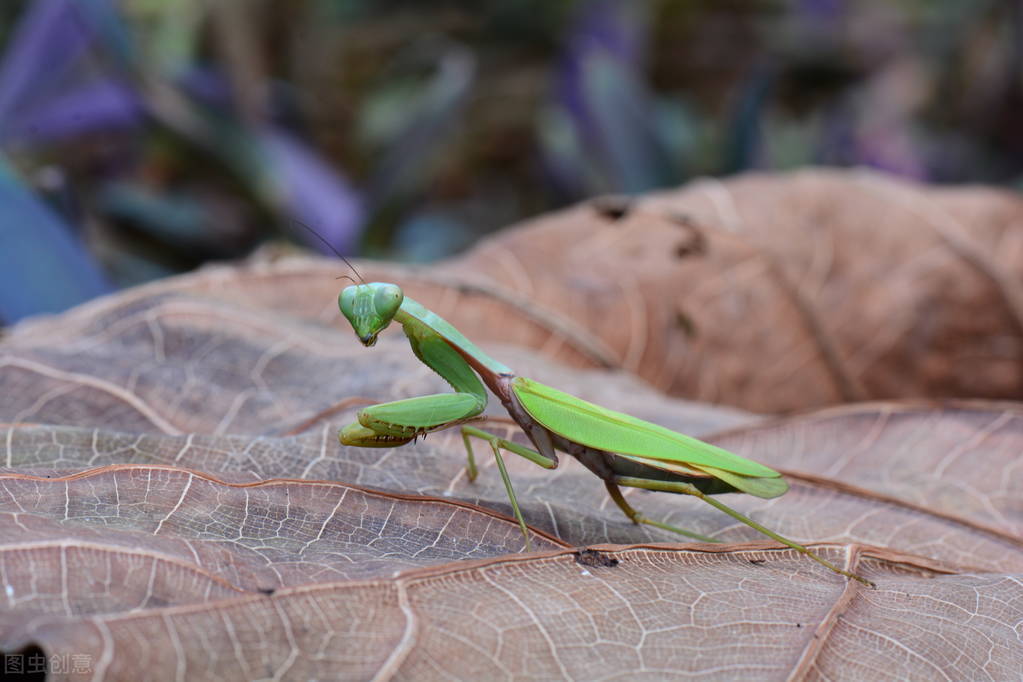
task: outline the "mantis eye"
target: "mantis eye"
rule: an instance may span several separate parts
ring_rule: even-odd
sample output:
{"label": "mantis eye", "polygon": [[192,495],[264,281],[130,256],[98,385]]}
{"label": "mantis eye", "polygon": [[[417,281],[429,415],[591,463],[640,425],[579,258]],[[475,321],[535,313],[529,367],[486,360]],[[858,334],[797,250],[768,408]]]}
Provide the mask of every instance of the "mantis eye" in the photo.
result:
{"label": "mantis eye", "polygon": [[388,323],[394,317],[401,305],[404,297],[401,288],[393,284],[381,284],[376,289],[374,294],[373,305],[375,313]]}
{"label": "mantis eye", "polygon": [[346,318],[351,320],[354,315],[354,307],[355,299],[358,287],[354,285],[343,289],[338,298],[339,308]]}

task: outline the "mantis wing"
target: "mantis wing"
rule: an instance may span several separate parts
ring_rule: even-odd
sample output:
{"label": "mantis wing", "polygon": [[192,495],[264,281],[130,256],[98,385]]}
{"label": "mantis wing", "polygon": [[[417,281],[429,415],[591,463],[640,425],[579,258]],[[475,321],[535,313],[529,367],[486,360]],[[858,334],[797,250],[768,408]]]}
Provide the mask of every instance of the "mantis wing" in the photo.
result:
{"label": "mantis wing", "polygon": [[788,488],[780,473],[760,464],[699,440],[646,421],[602,407],[524,377],[517,377],[513,382],[513,391],[526,411],[544,427],[557,434],[585,446],[620,454],[641,463],[685,475],[695,469],[725,481],[740,490],[759,497],[770,498],[783,494]]}

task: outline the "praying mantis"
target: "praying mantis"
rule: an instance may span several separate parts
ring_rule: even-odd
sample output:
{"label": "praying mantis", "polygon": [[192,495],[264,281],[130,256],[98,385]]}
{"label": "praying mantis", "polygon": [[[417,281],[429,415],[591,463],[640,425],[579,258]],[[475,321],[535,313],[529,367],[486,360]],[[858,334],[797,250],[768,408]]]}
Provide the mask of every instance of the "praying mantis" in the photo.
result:
{"label": "praying mantis", "polygon": [[[872,587],[872,582],[836,566],[800,544],[779,535],[710,496],[730,492],[745,493],[767,499],[783,495],[789,488],[779,472],[710,444],[629,415],[613,411],[516,374],[510,368],[488,356],[447,321],[410,298],[394,283],[354,283],[339,294],[339,307],[364,347],[374,345],[380,332],[393,322],[400,323],[416,357],[447,381],[455,392],[429,395],[369,406],[357,412],[357,421],[339,430],[339,441],[345,445],[365,447],[397,447],[432,432],[460,425],[467,454],[467,476],[473,482],[478,472],[471,442],[473,438],[486,441],[491,447],[515,517],[524,536],[527,551],[531,550],[530,537],[500,451],[514,453],[548,470],[559,466],[557,450],[571,455],[603,481],[609,495],[624,514],[637,524],[646,524],[709,543],[717,540],[645,517],[630,505],[621,492],[623,486],[695,496],[769,537],[801,553],[837,573]],[[479,421],[488,401],[486,388],[494,394],[535,447],[530,448],[478,428],[468,422]]]}

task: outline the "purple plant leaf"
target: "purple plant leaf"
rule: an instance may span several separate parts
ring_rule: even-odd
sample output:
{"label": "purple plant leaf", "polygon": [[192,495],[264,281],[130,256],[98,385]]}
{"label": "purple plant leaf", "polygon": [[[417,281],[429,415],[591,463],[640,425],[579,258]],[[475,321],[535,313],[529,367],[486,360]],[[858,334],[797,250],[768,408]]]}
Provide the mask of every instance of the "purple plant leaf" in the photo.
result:
{"label": "purple plant leaf", "polygon": [[29,315],[61,311],[91,298],[108,292],[110,288],[99,267],[62,219],[25,187],[0,161],[0,209],[5,219],[0,233],[0,321],[9,324]]}
{"label": "purple plant leaf", "polygon": [[626,192],[638,192],[663,184],[669,180],[654,127],[654,115],[648,93],[643,83],[621,68],[621,64],[606,53],[595,53],[588,56],[583,72],[583,84],[593,117],[600,130],[599,147],[604,151],[615,187]]}
{"label": "purple plant leaf", "polygon": [[[289,214],[320,234],[341,253],[351,252],[363,223],[363,205],[358,193],[333,169],[296,138],[279,130],[267,129],[260,136],[275,173],[279,191],[283,194],[282,202]],[[329,249],[306,230],[300,228],[295,230],[293,234],[323,253],[330,253]]]}
{"label": "purple plant leaf", "polygon": [[195,99],[206,105],[222,111],[230,110],[232,103],[230,85],[221,73],[212,68],[200,67],[194,67],[183,72],[176,80],[177,85]]}
{"label": "purple plant leaf", "polygon": [[846,0],[799,0],[791,11],[799,17],[812,24],[825,28],[831,27],[842,18],[846,11]]}
{"label": "purple plant leaf", "polygon": [[927,181],[928,171],[909,128],[893,126],[884,129],[864,131],[857,136],[856,163],[920,181]]}
{"label": "purple plant leaf", "polygon": [[622,65],[623,69],[634,73],[638,71],[641,58],[640,46],[643,41],[640,22],[635,9],[605,0],[595,0],[585,4],[574,26],[568,35],[566,49],[560,63],[558,75],[558,95],[561,102],[577,121],[587,135],[599,134],[599,130],[592,118],[592,111],[582,84],[588,59],[595,53],[606,53]]}
{"label": "purple plant leaf", "polygon": [[68,0],[37,0],[28,5],[25,14],[15,30],[0,67],[0,125],[6,126],[19,108],[30,106],[48,90],[46,86],[60,81],[92,39],[88,26],[81,19],[75,6]]}
{"label": "purple plant leaf", "polygon": [[129,128],[141,123],[144,109],[139,97],[130,87],[114,80],[104,80],[84,85],[47,100],[35,109],[16,117],[0,130],[0,144],[18,146],[42,142],[58,141],[79,135],[96,131]]}
{"label": "purple plant leaf", "polygon": [[[646,32],[645,13],[640,5],[597,0],[583,5],[581,14],[569,36],[557,77],[557,101],[572,123],[577,139],[575,146],[586,154],[580,165],[594,166],[600,179],[587,188],[590,192],[601,191],[636,192],[670,182],[675,178],[656,128],[651,96],[645,84],[642,63]],[[567,164],[563,158],[554,165],[563,167]]]}
{"label": "purple plant leaf", "polygon": [[[123,43],[124,28],[109,0],[40,0],[30,4],[17,28],[0,65],[0,143],[7,145],[23,145],[62,139],[87,132],[119,128],[136,123],[142,114],[139,98],[126,81],[126,75],[111,75],[113,61],[86,58],[96,56],[95,47],[106,48]],[[119,56],[124,50],[104,49],[103,55]]]}

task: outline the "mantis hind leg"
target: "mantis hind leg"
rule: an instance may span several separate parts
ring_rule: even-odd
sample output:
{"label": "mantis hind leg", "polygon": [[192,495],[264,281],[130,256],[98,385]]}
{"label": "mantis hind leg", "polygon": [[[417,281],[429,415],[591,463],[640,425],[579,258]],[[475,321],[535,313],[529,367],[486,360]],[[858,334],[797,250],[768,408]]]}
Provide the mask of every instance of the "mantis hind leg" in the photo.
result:
{"label": "mantis hind leg", "polygon": [[837,573],[856,580],[874,588],[874,583],[841,568],[819,556],[801,544],[786,538],[770,530],[758,523],[718,501],[711,498],[691,484],[683,482],[659,481],[647,479],[626,477],[614,477],[614,483],[609,483],[609,492],[614,484],[660,491],[692,495],[699,498],[723,512],[767,536],[799,552]]}
{"label": "mantis hind leg", "polygon": [[719,540],[690,531],[661,522],[655,521],[646,517],[627,502],[615,482],[605,480],[605,485],[609,494],[624,514],[637,524],[646,524],[708,543],[719,543]]}
{"label": "mantis hind leg", "polygon": [[516,496],[501,453],[501,449],[517,454],[545,468],[553,468],[557,467],[557,462],[532,449],[502,438],[471,426],[462,426],[461,430],[467,453],[467,465],[466,469],[469,480],[474,481],[478,474],[470,439],[474,437],[487,441],[490,445],[494,453],[500,474],[516,519],[525,539],[525,548],[527,552],[532,550],[528,527],[525,522],[519,507]]}

